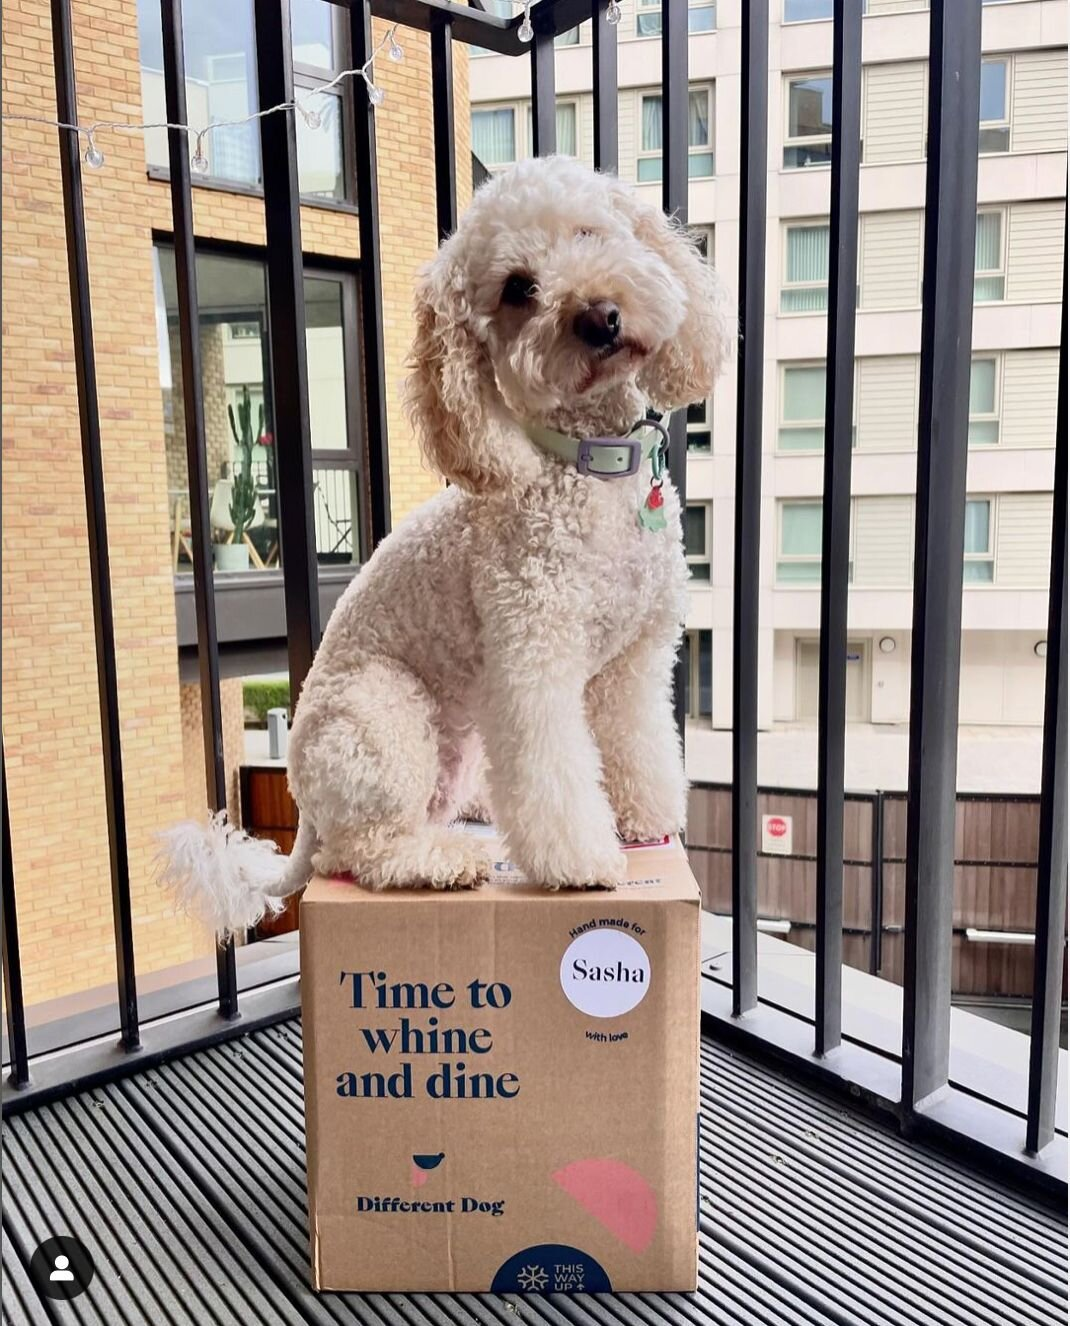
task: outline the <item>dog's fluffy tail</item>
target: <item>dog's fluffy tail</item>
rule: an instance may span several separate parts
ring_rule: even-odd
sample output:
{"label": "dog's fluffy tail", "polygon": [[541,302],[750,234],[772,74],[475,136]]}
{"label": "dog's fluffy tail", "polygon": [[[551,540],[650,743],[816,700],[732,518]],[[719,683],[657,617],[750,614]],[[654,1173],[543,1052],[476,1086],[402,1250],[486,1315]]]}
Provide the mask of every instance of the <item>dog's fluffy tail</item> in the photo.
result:
{"label": "dog's fluffy tail", "polygon": [[178,907],[219,933],[227,934],[251,927],[264,916],[281,911],[286,898],[304,886],[312,872],[312,855],[317,846],[316,832],[307,817],[303,815],[290,857],[281,856],[274,842],[253,837],[227,822],[225,812],[218,812],[205,823],[187,820],[160,834],[156,881],[173,895]]}

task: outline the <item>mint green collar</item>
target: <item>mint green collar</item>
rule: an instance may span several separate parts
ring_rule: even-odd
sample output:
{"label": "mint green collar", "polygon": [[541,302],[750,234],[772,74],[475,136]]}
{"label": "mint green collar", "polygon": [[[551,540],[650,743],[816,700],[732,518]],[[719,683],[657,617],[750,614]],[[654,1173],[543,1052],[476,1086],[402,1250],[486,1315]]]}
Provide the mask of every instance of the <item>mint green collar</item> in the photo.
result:
{"label": "mint green collar", "polygon": [[648,460],[665,442],[670,410],[657,421],[639,421],[626,437],[597,437],[577,439],[551,429],[532,424],[523,425],[527,436],[540,449],[573,466],[579,473],[602,479],[620,478],[636,474],[642,462]]}

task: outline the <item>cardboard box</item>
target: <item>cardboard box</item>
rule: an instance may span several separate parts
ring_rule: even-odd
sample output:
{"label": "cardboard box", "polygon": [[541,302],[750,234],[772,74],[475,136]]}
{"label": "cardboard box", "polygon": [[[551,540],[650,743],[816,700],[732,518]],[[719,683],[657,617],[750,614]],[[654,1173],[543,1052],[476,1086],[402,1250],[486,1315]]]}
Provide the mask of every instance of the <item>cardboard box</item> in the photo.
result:
{"label": "cardboard box", "polygon": [[551,892],[528,885],[508,862],[497,861],[491,883],[478,892],[366,891],[344,880],[313,879],[301,904],[301,955],[310,1223],[314,1288],[359,1291],[694,1291],[697,1280],[697,1154],[700,896],[682,848],[674,842],[630,850],[630,880],[616,892]]}

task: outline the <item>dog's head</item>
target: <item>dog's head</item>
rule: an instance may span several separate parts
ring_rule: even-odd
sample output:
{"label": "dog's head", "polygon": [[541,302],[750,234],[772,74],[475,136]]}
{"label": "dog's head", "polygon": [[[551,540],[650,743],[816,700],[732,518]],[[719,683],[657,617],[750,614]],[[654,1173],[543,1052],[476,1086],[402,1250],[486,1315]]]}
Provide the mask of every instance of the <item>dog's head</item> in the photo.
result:
{"label": "dog's head", "polygon": [[534,474],[538,461],[519,424],[540,424],[575,435],[615,435],[628,430],[649,403],[666,410],[706,398],[735,336],[720,284],[684,229],[639,199],[633,187],[564,157],[522,160],[479,190],[456,231],[421,275],[416,298],[416,333],[406,398],[428,461],[449,480],[472,491],[486,491]]}

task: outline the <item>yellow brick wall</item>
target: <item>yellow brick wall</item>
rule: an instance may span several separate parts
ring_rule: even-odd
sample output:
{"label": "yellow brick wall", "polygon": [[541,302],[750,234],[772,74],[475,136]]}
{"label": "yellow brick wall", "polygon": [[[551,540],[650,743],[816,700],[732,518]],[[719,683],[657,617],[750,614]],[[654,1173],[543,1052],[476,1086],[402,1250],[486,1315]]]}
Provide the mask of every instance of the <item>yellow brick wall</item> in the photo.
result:
{"label": "yellow brick wall", "polygon": [[[40,125],[6,124],[3,139],[3,730],[27,1001],[31,1002],[108,982],[114,978],[109,866],[79,430],[56,131]],[[155,832],[203,805],[202,756],[190,716],[197,711],[196,687],[180,687],[177,662],[167,470],[154,312],[152,231],[171,229],[168,186],[147,178],[142,137],[108,133],[100,141],[107,164],[84,178],[113,590],[127,817],[138,970],[145,973],[205,953],[206,938],[174,912],[151,882]],[[396,520],[439,486],[421,466],[398,403],[409,337],[412,277],[436,244],[428,38],[402,29],[403,64],[379,63],[387,101],[377,114],[393,513]],[[141,114],[136,0],[73,0],[80,119],[138,120]],[[8,0],[3,9],[4,112],[55,115],[48,0]],[[263,207],[255,198],[202,189],[194,191],[197,234],[253,244],[263,243]],[[303,246],[308,253],[355,258],[359,251],[356,215],[303,207]],[[463,191],[468,178],[467,56],[457,48],[458,171]]]}

